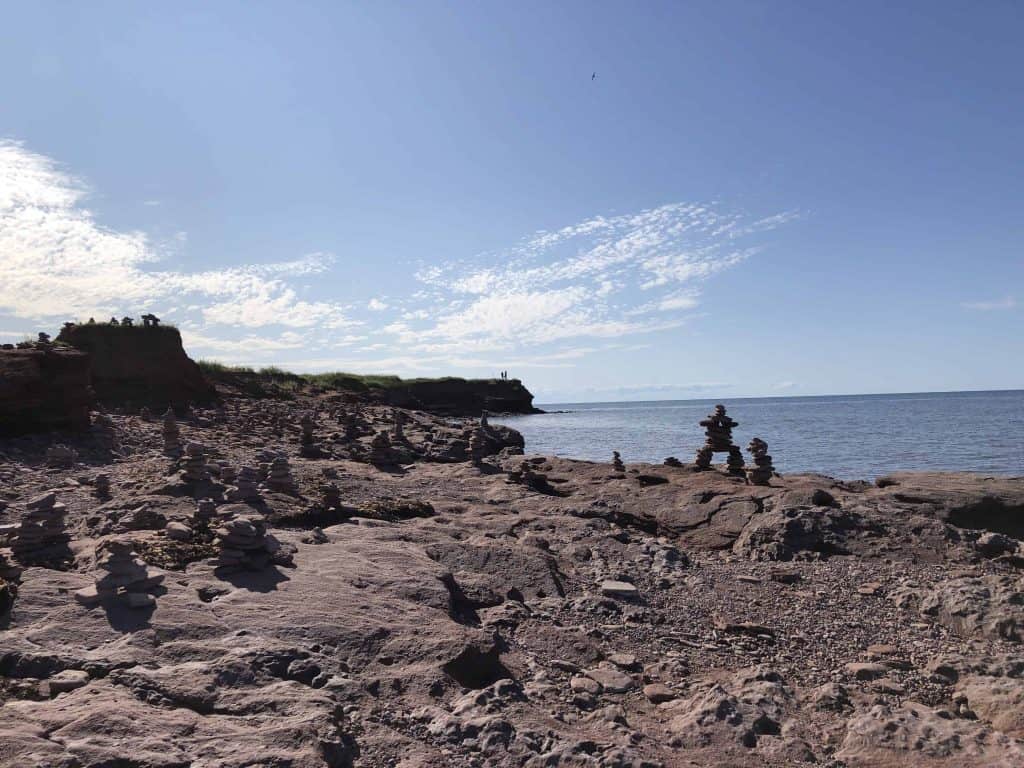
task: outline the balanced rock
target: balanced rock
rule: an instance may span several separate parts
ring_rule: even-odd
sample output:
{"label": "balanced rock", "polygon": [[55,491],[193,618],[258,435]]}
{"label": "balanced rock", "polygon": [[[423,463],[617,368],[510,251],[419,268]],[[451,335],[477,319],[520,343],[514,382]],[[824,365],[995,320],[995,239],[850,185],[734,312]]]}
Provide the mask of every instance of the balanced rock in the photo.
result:
{"label": "balanced rock", "polygon": [[774,468],[772,464],[772,457],[767,453],[768,449],[767,443],[759,438],[755,437],[750,442],[747,449],[752,455],[755,466],[746,471],[747,478],[750,483],[756,485],[768,485],[774,473]]}
{"label": "balanced rock", "polygon": [[163,451],[165,455],[176,457],[180,455],[182,448],[180,440],[180,433],[175,414],[172,408],[169,406],[163,417],[161,432],[163,440]]}
{"label": "balanced rock", "polygon": [[205,450],[201,444],[192,442],[187,445],[186,452],[186,456],[181,476],[183,481],[189,483],[197,483],[205,481],[209,479],[209,472],[206,465]]}
{"label": "balanced rock", "polygon": [[613,451],[612,465],[615,471],[619,473],[624,473],[626,468],[622,461],[620,453],[617,451]]}
{"label": "balanced rock", "polygon": [[297,494],[297,487],[294,478],[292,475],[289,463],[286,457],[282,456],[277,456],[270,464],[266,481],[267,487],[272,491],[289,494]]}

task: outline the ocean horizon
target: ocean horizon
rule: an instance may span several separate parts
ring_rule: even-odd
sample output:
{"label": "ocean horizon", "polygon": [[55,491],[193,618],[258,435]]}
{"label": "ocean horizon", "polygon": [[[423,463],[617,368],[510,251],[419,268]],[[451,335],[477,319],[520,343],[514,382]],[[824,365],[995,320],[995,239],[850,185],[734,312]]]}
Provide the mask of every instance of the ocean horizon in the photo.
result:
{"label": "ocean horizon", "polygon": [[[746,446],[753,436],[766,440],[778,473],[819,473],[847,480],[870,479],[895,471],[968,471],[1007,476],[1024,475],[1024,389],[879,394],[753,397],[587,402],[537,403],[547,413],[501,417],[501,421],[523,432],[527,452],[593,461],[609,461],[614,449],[628,462],[660,463],[669,455],[689,463],[705,440],[699,422],[719,402],[739,424],[732,434],[749,462]],[[715,454],[715,463],[724,463],[725,454]]]}

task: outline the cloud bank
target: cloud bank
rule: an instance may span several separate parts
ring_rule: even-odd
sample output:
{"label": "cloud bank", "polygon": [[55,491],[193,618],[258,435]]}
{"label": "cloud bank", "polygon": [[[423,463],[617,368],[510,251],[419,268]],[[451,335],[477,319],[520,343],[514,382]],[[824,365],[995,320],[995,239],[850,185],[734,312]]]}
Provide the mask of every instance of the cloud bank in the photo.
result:
{"label": "cloud bank", "polygon": [[161,244],[142,231],[119,231],[102,225],[86,205],[90,189],[57,163],[17,142],[0,141],[0,322],[10,317],[53,327],[66,320],[155,313],[179,324],[190,353],[245,364],[279,363],[300,370],[415,371],[494,370],[498,367],[562,368],[575,366],[584,357],[616,348],[622,338],[676,328],[701,316],[703,283],[756,255],[764,244],[757,238],[798,217],[792,212],[757,218],[713,204],[674,203],[630,214],[592,217],[553,231],[539,231],[510,247],[469,257],[419,264],[412,288],[404,296],[395,284],[383,286],[386,295],[368,296],[350,303],[302,298],[303,284],[314,278],[321,291],[345,284],[332,270],[334,259],[330,253],[315,253],[278,262],[189,271],[181,269],[179,255],[192,245],[183,231]]}

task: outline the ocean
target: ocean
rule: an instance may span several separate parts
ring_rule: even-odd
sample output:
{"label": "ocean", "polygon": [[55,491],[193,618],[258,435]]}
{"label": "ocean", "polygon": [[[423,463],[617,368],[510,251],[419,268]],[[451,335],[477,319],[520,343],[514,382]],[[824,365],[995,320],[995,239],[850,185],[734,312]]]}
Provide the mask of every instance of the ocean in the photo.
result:
{"label": "ocean", "polygon": [[[795,397],[558,404],[537,404],[549,413],[493,419],[523,432],[527,452],[598,461],[609,461],[613,450],[618,450],[625,462],[661,462],[670,454],[688,464],[704,440],[700,422],[719,401],[727,407],[728,414],[740,424],[732,433],[749,463],[746,447],[752,436],[766,440],[777,472],[784,473],[818,472],[842,479],[872,479],[892,471],[970,471],[995,475],[1024,476],[1024,390],[1007,391]],[[724,463],[725,454],[715,454],[715,463]]]}

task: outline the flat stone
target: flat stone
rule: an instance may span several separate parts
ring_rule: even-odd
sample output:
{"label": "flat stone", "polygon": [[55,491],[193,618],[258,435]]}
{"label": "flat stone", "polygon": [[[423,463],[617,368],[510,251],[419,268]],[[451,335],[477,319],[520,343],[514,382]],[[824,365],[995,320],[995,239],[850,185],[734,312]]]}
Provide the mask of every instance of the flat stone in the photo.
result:
{"label": "flat stone", "polygon": [[632,677],[616,669],[601,667],[587,670],[583,673],[591,679],[599,683],[607,693],[624,693],[634,688],[636,684]]}
{"label": "flat stone", "polygon": [[174,521],[167,524],[165,531],[169,539],[183,541],[191,539],[193,534],[192,529],[188,526],[180,522]]}
{"label": "flat stone", "polygon": [[41,688],[45,688],[45,695],[55,695],[76,689],[84,686],[88,683],[90,678],[87,672],[80,670],[64,670],[52,676],[47,680],[43,681]]}
{"label": "flat stone", "polygon": [[882,678],[886,676],[890,670],[887,666],[881,664],[868,662],[854,662],[846,665],[844,669],[847,675],[851,676],[858,680],[874,680]]}
{"label": "flat stone", "polygon": [[657,704],[673,700],[677,697],[674,691],[660,683],[651,683],[643,687],[643,692],[646,698],[653,703]]}
{"label": "flat stone", "polygon": [[78,590],[74,594],[75,600],[86,607],[94,607],[100,603],[100,596],[95,585],[91,585]]}
{"label": "flat stone", "polygon": [[594,695],[598,695],[602,689],[602,685],[592,678],[583,676],[576,676],[570,679],[570,687],[574,692],[581,693],[588,693]]}
{"label": "flat stone", "polygon": [[151,595],[147,593],[141,593],[134,592],[130,593],[126,593],[125,598],[126,605],[130,608],[135,609],[149,607],[155,605],[155,598]]}
{"label": "flat stone", "polygon": [[601,583],[600,588],[602,594],[610,597],[635,598],[639,596],[639,591],[636,586],[628,582],[613,580],[606,580]]}
{"label": "flat stone", "polygon": [[608,660],[617,667],[627,670],[638,670],[641,666],[637,658],[634,654],[624,653],[616,653],[609,656]]}
{"label": "flat stone", "polygon": [[859,586],[857,589],[858,594],[866,596],[876,596],[882,594],[883,586],[880,582],[869,582]]}

